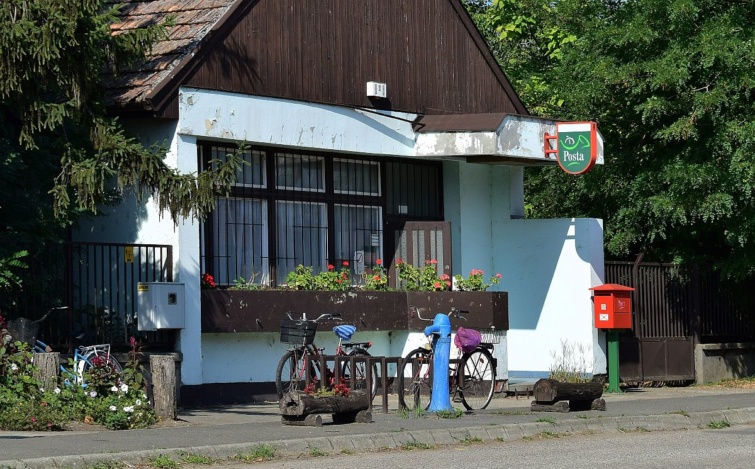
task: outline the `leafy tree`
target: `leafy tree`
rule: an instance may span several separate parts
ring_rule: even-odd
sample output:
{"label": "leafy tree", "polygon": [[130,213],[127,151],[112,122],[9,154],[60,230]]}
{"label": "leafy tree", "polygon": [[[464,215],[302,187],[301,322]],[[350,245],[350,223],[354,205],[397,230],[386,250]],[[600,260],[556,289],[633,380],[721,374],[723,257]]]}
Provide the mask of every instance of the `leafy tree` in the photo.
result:
{"label": "leafy tree", "polygon": [[118,21],[118,6],[107,0],[4,0],[0,5],[0,162],[4,171],[0,180],[0,239],[24,240],[45,238],[73,221],[81,210],[96,212],[99,204],[112,202],[113,193],[107,190],[116,182],[119,190],[133,189],[139,196],[154,195],[161,211],[167,212],[173,221],[190,216],[202,218],[213,208],[216,190],[229,187],[241,160],[234,155],[215,170],[195,175],[180,174],[162,161],[166,150],[158,146],[146,148],[124,132],[117,120],[108,115],[103,80],[105,72],[115,74],[144,57],[151,45],[165,36],[166,24],[156,24],[128,33],[112,35],[110,25]]}
{"label": "leafy tree", "polygon": [[[533,95],[534,107],[522,93],[531,109],[548,109],[550,117],[597,121],[605,140],[606,164],[581,177],[569,176],[554,168],[527,170],[527,194],[537,216],[591,216],[605,219],[605,246],[610,256],[621,257],[643,252],[646,260],[711,263],[738,279],[752,274],[755,263],[754,232],[755,216],[755,171],[751,162],[755,143],[755,75],[753,45],[755,37],[755,3],[747,1],[695,0],[638,0],[574,2],[567,0],[548,3],[554,12],[548,15],[565,35],[576,38],[561,44],[559,55],[549,62],[543,76],[551,98]],[[512,17],[503,15],[498,24],[512,24]],[[521,71],[538,66],[525,60]],[[507,42],[509,48],[520,48],[522,43]]]}

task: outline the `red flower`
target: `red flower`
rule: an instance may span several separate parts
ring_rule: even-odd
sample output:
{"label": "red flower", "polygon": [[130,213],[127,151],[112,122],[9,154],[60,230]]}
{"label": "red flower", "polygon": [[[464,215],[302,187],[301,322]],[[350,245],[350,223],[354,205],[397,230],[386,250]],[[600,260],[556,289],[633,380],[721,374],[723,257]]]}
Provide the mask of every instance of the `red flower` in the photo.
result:
{"label": "red flower", "polygon": [[333,270],[335,269],[334,265],[330,264],[328,266],[328,270]]}
{"label": "red flower", "polygon": [[500,279],[502,278],[502,274],[498,273],[497,272],[496,276],[499,280]]}
{"label": "red flower", "polygon": [[380,277],[379,275],[375,275],[373,278],[374,281],[380,281]]}
{"label": "red flower", "polygon": [[377,259],[375,262],[378,266],[382,265],[382,261],[381,259]]}
{"label": "red flower", "polygon": [[343,261],[342,265],[345,267],[348,267],[349,266],[349,262],[347,261]]}
{"label": "red flower", "polygon": [[437,260],[433,259],[432,258],[429,262],[430,264],[435,265],[437,264]]}

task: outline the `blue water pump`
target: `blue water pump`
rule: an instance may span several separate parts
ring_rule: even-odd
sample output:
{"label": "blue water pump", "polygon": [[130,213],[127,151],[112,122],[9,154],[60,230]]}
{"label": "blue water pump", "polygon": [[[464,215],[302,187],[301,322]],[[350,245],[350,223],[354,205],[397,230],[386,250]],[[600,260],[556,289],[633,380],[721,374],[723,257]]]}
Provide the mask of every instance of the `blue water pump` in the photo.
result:
{"label": "blue water pump", "polygon": [[449,411],[453,410],[450,398],[447,369],[449,370],[451,337],[451,325],[449,317],[445,314],[439,313],[435,317],[432,325],[425,328],[424,335],[434,335],[434,344],[433,367],[433,385],[431,399],[428,412]]}

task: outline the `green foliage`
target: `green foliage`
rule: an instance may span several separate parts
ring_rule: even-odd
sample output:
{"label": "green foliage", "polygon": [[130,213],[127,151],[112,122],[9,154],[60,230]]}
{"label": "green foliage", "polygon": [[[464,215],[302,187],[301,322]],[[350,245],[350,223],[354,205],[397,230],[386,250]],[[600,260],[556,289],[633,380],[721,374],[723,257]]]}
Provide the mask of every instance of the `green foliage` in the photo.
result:
{"label": "green foliage", "polygon": [[262,461],[274,459],[276,454],[277,449],[273,446],[266,444],[255,447],[247,453],[242,453],[235,456],[234,459],[243,461],[247,462],[256,461]]}
{"label": "green foliage", "polygon": [[204,218],[214,207],[216,194],[227,190],[241,164],[241,158],[234,154],[201,175],[181,174],[164,163],[166,149],[156,144],[147,148],[125,134],[119,122],[107,114],[104,80],[117,80],[118,73],[142,59],[156,41],[166,37],[166,28],[172,20],[134,30],[112,28],[119,20],[117,15],[120,5],[104,0],[6,0],[0,3],[0,165],[6,172],[0,171],[0,188],[0,221],[8,221],[9,232],[0,235],[21,239],[56,236],[55,230],[73,222],[82,211],[96,213],[101,205],[118,203],[123,191],[130,190],[139,198],[153,196],[162,212],[167,212],[175,223],[181,217]]}
{"label": "green foliage", "polygon": [[401,260],[397,260],[395,266],[402,287],[409,291],[440,291],[449,290],[451,286],[451,282],[450,277],[446,274],[439,276],[437,269],[437,261],[433,259],[425,262],[424,267],[416,267]]}
{"label": "green foliage", "polygon": [[603,219],[606,251],[615,258],[631,258],[642,252],[646,261],[712,264],[733,278],[744,278],[755,272],[755,170],[750,160],[755,148],[755,70],[751,46],[755,37],[755,13],[750,2],[724,2],[709,0],[560,1],[556,2],[499,0],[492,2],[466,2],[479,8],[481,30],[493,28],[500,33],[495,47],[500,63],[532,113],[560,119],[597,121],[605,143],[605,164],[580,177],[569,176],[556,167],[526,169],[525,194],[534,218],[591,217]]}
{"label": "green foliage", "polygon": [[[93,359],[91,369],[84,373],[85,387],[73,384],[60,377],[57,385],[52,389],[43,389],[37,377],[37,370],[32,361],[33,356],[27,343],[11,342],[4,326],[4,319],[0,315],[0,430],[62,430],[72,421],[101,424],[110,429],[145,428],[155,423],[157,419],[145,392],[140,361],[140,354],[132,340],[131,360],[122,373],[118,374],[107,360]],[[69,362],[69,369],[74,369],[73,363]]]}
{"label": "green foliage", "polygon": [[485,291],[494,284],[498,284],[502,276],[500,273],[490,277],[486,284],[484,280],[484,271],[477,269],[473,269],[465,280],[460,274],[454,276],[455,285],[456,289],[463,291]]}
{"label": "green foliage", "polygon": [[20,287],[22,282],[20,277],[13,271],[16,269],[23,269],[28,268],[28,265],[21,260],[28,255],[28,251],[23,250],[14,253],[9,256],[4,258],[0,258],[0,290],[9,290],[13,287]]}
{"label": "green foliage", "polygon": [[375,264],[372,268],[372,273],[364,272],[364,287],[366,290],[385,291],[389,290],[387,273],[381,259],[377,259]]}
{"label": "green foliage", "polygon": [[297,290],[314,290],[337,291],[347,291],[352,287],[350,277],[349,263],[344,261],[340,270],[336,270],[332,264],[328,264],[328,269],[317,274],[313,274],[313,266],[306,267],[302,265],[298,265],[294,271],[288,273],[287,278],[288,287]]}

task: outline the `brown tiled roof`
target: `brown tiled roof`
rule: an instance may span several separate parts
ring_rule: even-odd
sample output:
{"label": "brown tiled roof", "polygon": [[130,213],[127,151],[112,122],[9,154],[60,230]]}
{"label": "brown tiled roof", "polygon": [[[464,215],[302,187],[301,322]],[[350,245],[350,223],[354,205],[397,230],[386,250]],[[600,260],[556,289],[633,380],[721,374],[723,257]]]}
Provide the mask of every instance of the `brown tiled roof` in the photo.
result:
{"label": "brown tiled roof", "polygon": [[122,22],[111,25],[112,34],[118,34],[163,21],[169,17],[173,19],[174,25],[167,28],[167,38],[154,45],[146,60],[134,65],[133,69],[122,72],[120,76],[107,81],[108,97],[109,101],[121,105],[127,105],[144,101],[155,87],[170,75],[183,60],[193,55],[199,43],[218,23],[223,16],[237,0],[112,0],[111,3],[123,5],[120,11]]}

